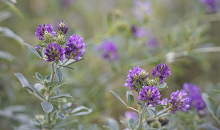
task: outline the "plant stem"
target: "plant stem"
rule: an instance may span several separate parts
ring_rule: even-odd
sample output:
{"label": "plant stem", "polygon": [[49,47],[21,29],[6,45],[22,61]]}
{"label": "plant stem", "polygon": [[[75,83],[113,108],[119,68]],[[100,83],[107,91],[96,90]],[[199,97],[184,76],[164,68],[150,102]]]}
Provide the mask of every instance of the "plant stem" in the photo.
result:
{"label": "plant stem", "polygon": [[139,122],[137,130],[140,130],[141,129],[142,121],[143,116],[147,107],[145,106],[142,111],[140,115]]}
{"label": "plant stem", "polygon": [[[47,92],[48,92],[48,95],[47,102],[49,102],[50,94],[50,88],[53,81],[54,75],[55,74],[54,71],[54,63],[55,65],[54,61],[51,66],[51,78],[50,85]],[[48,124],[50,130],[50,113],[47,114],[48,120]]]}

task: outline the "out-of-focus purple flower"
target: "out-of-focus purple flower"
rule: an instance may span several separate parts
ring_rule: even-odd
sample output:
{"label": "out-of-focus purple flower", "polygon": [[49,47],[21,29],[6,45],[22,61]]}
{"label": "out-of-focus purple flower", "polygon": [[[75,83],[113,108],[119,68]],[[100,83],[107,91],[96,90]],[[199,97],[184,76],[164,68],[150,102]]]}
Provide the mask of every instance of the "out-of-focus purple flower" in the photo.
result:
{"label": "out-of-focus purple flower", "polygon": [[66,21],[58,23],[57,28],[58,32],[61,34],[62,34],[66,35],[68,31],[69,27],[67,24],[67,23],[64,22]]}
{"label": "out-of-focus purple flower", "polygon": [[163,100],[159,103],[162,105],[167,105],[167,102],[168,98],[166,98],[162,99]]}
{"label": "out-of-focus purple flower", "polygon": [[189,102],[189,98],[186,97],[187,93],[177,90],[177,91],[172,93],[171,96],[171,100],[169,100],[169,101],[171,105],[171,113],[174,114],[175,114],[175,111],[179,111],[182,110],[184,112],[190,107]]}
{"label": "out-of-focus purple flower", "polygon": [[166,125],[169,123],[169,119],[166,117],[159,117],[158,121],[161,123],[161,126],[165,126]]}
{"label": "out-of-focus purple flower", "polygon": [[155,66],[154,69],[153,68],[152,73],[154,77],[158,76],[160,78],[160,82],[161,84],[164,83],[164,79],[166,79],[171,73],[168,66],[166,64],[162,63],[160,64],[158,64],[156,68]]}
{"label": "out-of-focus purple flower", "polygon": [[47,60],[45,61],[49,62],[53,61],[58,60],[62,61],[64,58],[63,56],[64,52],[64,48],[63,50],[62,45],[60,45],[57,43],[52,43],[47,46],[45,54],[47,55]]}
{"label": "out-of-focus purple flower", "polygon": [[125,117],[128,122],[130,118],[134,118],[135,121],[139,120],[138,119],[137,114],[136,116],[135,112],[131,111],[126,111],[125,113]]}
{"label": "out-of-focus purple flower", "polygon": [[43,40],[44,38],[43,37],[45,33],[50,33],[53,37],[56,33],[55,31],[54,33],[53,26],[50,26],[52,25],[48,23],[45,27],[45,22],[44,24],[40,24],[39,27],[37,27],[35,34],[38,38],[39,40]]}
{"label": "out-of-focus purple flower", "polygon": [[37,45],[36,45],[35,49],[38,50],[42,48],[43,47],[41,47]]}
{"label": "out-of-focus purple flower", "polygon": [[131,91],[132,90],[138,91],[140,89],[138,88],[133,84],[134,82],[138,83],[138,80],[143,81],[148,77],[149,77],[148,73],[146,73],[146,71],[138,66],[135,68],[134,66],[132,71],[130,68],[129,73],[129,75],[127,77],[127,83],[123,84],[125,85],[123,86],[130,87]]}
{"label": "out-of-focus purple flower", "polygon": [[139,28],[133,25],[131,28],[131,29],[133,33],[134,37],[141,38],[142,38],[146,37],[148,33],[145,28]]}
{"label": "out-of-focus purple flower", "polygon": [[205,4],[206,8],[206,11],[209,13],[215,13],[219,10],[218,9],[219,0],[200,0],[201,2]]}
{"label": "out-of-focus purple flower", "polygon": [[78,38],[75,33],[74,35],[70,36],[70,38],[68,38],[68,43],[64,46],[68,46],[65,49],[65,58],[68,59],[72,59],[79,60],[82,55],[84,54],[85,50],[85,43],[83,43],[83,39],[79,34]]}
{"label": "out-of-focus purple flower", "polygon": [[118,59],[118,49],[116,45],[113,41],[109,40],[105,41],[98,47],[98,50],[101,50],[103,53],[103,55],[102,55],[104,59],[109,60],[107,61],[111,62]]}
{"label": "out-of-focus purple flower", "polygon": [[192,83],[184,83],[183,87],[185,92],[188,93],[189,103],[190,107],[192,108],[192,107],[196,108],[197,112],[204,110],[206,107],[206,105],[203,99],[202,100],[201,91],[200,87]]}
{"label": "out-of-focus purple flower", "polygon": [[60,0],[63,6],[63,8],[69,8],[74,1],[75,3],[75,0]]}
{"label": "out-of-focus purple flower", "polygon": [[147,44],[146,42],[147,47],[151,48],[155,48],[159,46],[159,42],[157,38],[152,36],[148,37],[148,39]]}
{"label": "out-of-focus purple flower", "polygon": [[139,94],[139,100],[141,100],[146,102],[146,106],[149,106],[151,103],[155,108],[156,106],[156,104],[160,104],[160,100],[159,100],[162,95],[160,93],[157,87],[156,86],[155,84],[153,87],[149,86],[144,86],[144,87],[140,93]]}
{"label": "out-of-focus purple flower", "polygon": [[135,17],[136,16],[138,20],[143,21],[146,15],[151,15],[152,13],[151,5],[150,1],[145,0],[147,1],[135,0],[134,3],[134,11],[133,9],[134,13]]}

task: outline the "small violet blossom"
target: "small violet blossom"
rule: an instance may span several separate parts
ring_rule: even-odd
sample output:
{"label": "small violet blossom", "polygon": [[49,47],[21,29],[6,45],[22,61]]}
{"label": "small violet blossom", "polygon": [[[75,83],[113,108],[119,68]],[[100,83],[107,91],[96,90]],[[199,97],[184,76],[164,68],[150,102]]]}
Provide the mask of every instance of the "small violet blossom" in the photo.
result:
{"label": "small violet blossom", "polygon": [[167,105],[167,102],[168,98],[166,98],[162,99],[163,100],[159,103],[162,105]]}
{"label": "small violet blossom", "polygon": [[137,114],[136,116],[135,112],[131,111],[126,111],[125,114],[125,118],[128,122],[130,119],[130,118],[134,118],[135,121],[139,120],[138,119]]}
{"label": "small violet blossom", "polygon": [[47,33],[51,34],[53,37],[56,33],[55,31],[54,33],[53,26],[50,26],[52,25],[48,23],[47,25],[43,24],[40,24],[39,27],[37,27],[35,34],[38,38],[39,40],[43,40],[44,38],[44,34]]}
{"label": "small violet blossom", "polygon": [[41,47],[37,45],[36,45],[35,49],[38,50],[42,48],[43,47]]}
{"label": "small violet blossom", "polygon": [[138,91],[140,89],[138,88],[133,84],[134,82],[138,83],[138,80],[143,81],[149,77],[148,73],[145,73],[147,72],[143,69],[141,69],[138,65],[137,67],[133,67],[133,70],[130,69],[129,71],[129,75],[127,77],[127,83],[124,84],[125,87],[130,87],[131,91],[132,90]]}
{"label": "small violet blossom", "polygon": [[151,5],[150,1],[146,0],[147,1],[135,0],[134,2],[134,6],[133,10],[134,14],[137,18],[139,21],[143,22],[144,19],[146,15],[151,15],[152,13]]}
{"label": "small violet blossom", "polygon": [[62,61],[64,58],[63,56],[64,52],[64,48],[63,50],[62,45],[60,45],[57,43],[52,43],[47,46],[45,54],[47,55],[47,60],[45,61],[49,62],[53,61],[58,60]]}
{"label": "small violet blossom", "polygon": [[102,57],[110,62],[111,62],[118,59],[118,49],[116,45],[113,41],[107,40],[108,41],[104,41],[98,48],[99,51],[100,49],[103,53]]}
{"label": "small violet blossom", "polygon": [[189,98],[186,97],[187,93],[177,90],[177,91],[172,93],[171,96],[171,100],[169,100],[169,102],[171,106],[170,105],[171,109],[171,113],[174,114],[175,114],[175,111],[178,111],[183,110],[181,111],[186,112],[186,110],[190,107],[189,102]]}
{"label": "small violet blossom", "polygon": [[65,49],[65,58],[68,59],[72,59],[79,60],[82,55],[84,54],[85,50],[85,43],[83,43],[83,39],[79,34],[78,38],[75,33],[74,35],[70,36],[70,38],[68,38],[68,43],[64,46],[68,46]]}
{"label": "small violet blossom", "polygon": [[188,93],[189,103],[190,107],[189,109],[193,107],[197,110],[197,113],[201,112],[199,111],[204,111],[204,110],[206,107],[206,105],[203,99],[202,100],[201,91],[200,87],[192,83],[184,83],[183,87],[185,92]]}
{"label": "small violet blossom", "polygon": [[139,94],[139,100],[145,101],[146,102],[146,106],[149,106],[151,104],[154,106],[152,107],[156,107],[156,104],[160,104],[161,101],[159,100],[162,95],[160,93],[157,87],[156,86],[155,84],[153,87],[149,86],[144,86],[144,87],[140,93]]}
{"label": "small violet blossom", "polygon": [[219,10],[218,9],[219,0],[200,0],[203,4],[204,2],[204,4],[206,7],[206,11],[209,13],[215,13]]}
{"label": "small violet blossom", "polygon": [[166,64],[162,63],[160,64],[158,64],[156,68],[155,66],[152,72],[152,73],[155,78],[158,77],[160,78],[160,82],[161,84],[164,83],[164,79],[166,79],[171,73],[168,66]]}
{"label": "small violet blossom", "polygon": [[66,35],[68,31],[69,27],[65,22],[60,22],[59,24],[58,22],[57,29],[59,33],[59,34],[63,34]]}

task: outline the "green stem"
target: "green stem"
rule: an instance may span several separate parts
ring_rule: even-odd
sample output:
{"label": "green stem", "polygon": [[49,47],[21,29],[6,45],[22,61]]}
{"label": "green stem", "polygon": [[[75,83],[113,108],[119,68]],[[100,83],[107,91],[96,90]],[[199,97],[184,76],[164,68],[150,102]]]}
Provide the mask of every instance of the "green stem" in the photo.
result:
{"label": "green stem", "polygon": [[[49,102],[50,94],[50,88],[53,81],[54,75],[55,74],[54,69],[54,63],[55,65],[54,61],[51,66],[51,77],[50,86],[48,88],[47,94],[48,92],[47,102]],[[50,119],[50,113],[47,114],[48,120],[48,124],[50,130],[50,122],[51,124]]]}
{"label": "green stem", "polygon": [[142,111],[140,115],[139,122],[137,130],[141,130],[142,120],[142,119],[147,107],[145,106]]}

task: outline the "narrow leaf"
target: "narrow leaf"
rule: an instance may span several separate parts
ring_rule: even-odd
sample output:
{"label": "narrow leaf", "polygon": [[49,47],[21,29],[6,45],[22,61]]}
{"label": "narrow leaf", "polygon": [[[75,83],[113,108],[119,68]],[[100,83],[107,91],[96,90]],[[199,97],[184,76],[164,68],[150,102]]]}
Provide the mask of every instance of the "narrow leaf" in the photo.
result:
{"label": "narrow leaf", "polygon": [[96,126],[97,128],[96,124],[94,124],[88,129],[91,130],[95,130]]}
{"label": "narrow leaf", "polygon": [[55,87],[54,87],[53,91],[55,91],[61,87],[63,85],[68,83],[66,82],[64,82],[60,84]]}
{"label": "narrow leaf", "polygon": [[68,66],[58,65],[58,66],[70,69],[75,70],[74,68]]}
{"label": "narrow leaf", "polygon": [[214,89],[214,91],[220,94],[220,90]]}
{"label": "narrow leaf", "polygon": [[215,127],[208,124],[204,124],[204,127],[208,130],[219,130],[219,129]]}
{"label": "narrow leaf", "polygon": [[42,58],[36,50],[30,45],[26,43],[24,43],[31,51],[39,57]]}
{"label": "narrow leaf", "polygon": [[139,102],[137,104],[142,106],[146,106],[145,105]]}
{"label": "narrow leaf", "polygon": [[43,78],[40,73],[36,72],[35,71],[35,75],[38,80],[42,81],[43,79]]}
{"label": "narrow leaf", "polygon": [[111,118],[110,117],[107,121],[107,126],[112,130],[119,130],[119,125],[117,121]]}
{"label": "narrow leaf", "polygon": [[125,125],[125,127],[130,129],[130,127],[123,121],[121,120],[119,121]]}
{"label": "narrow leaf", "polygon": [[220,117],[220,103],[217,109],[217,117]]}
{"label": "narrow leaf", "polygon": [[79,60],[75,60],[71,59],[67,62],[66,62],[65,66],[69,66],[70,65],[78,62],[82,60],[86,59],[88,58],[82,58]]}
{"label": "narrow leaf", "polygon": [[50,103],[45,101],[41,103],[42,107],[46,114],[50,113],[53,109],[53,105]]}
{"label": "narrow leaf", "polygon": [[63,76],[61,71],[58,66],[57,68],[56,66],[56,75],[59,82],[62,82]]}
{"label": "narrow leaf", "polygon": [[63,98],[71,98],[73,97],[69,94],[61,94],[63,95],[59,95],[51,97],[48,99],[52,99]]}
{"label": "narrow leaf", "polygon": [[44,100],[45,100],[45,98],[35,87],[31,85],[27,85],[26,88],[28,88],[35,92],[38,96]]}
{"label": "narrow leaf", "polygon": [[110,93],[114,94],[114,96],[120,100],[126,107],[128,107],[125,102],[121,99],[119,95],[111,90],[108,92],[112,92]]}
{"label": "narrow leaf", "polygon": [[29,85],[29,83],[25,77],[24,78],[23,74],[19,73],[15,73],[15,75],[19,80],[22,85],[22,87],[27,87],[25,86]]}
{"label": "narrow leaf", "polygon": [[130,107],[132,106],[134,102],[134,98],[131,92],[129,91],[127,91],[126,96],[128,104]]}
{"label": "narrow leaf", "polygon": [[216,106],[213,99],[210,97],[209,96],[207,93],[202,93],[202,97],[206,104],[208,109],[211,114],[216,116]]}
{"label": "narrow leaf", "polygon": [[71,111],[71,113],[75,116],[84,115],[88,114],[92,112],[92,109],[90,109],[84,106],[80,106],[76,108]]}
{"label": "narrow leaf", "polygon": [[4,51],[0,51],[0,59],[1,59],[11,62],[15,59],[13,55],[8,52]]}

